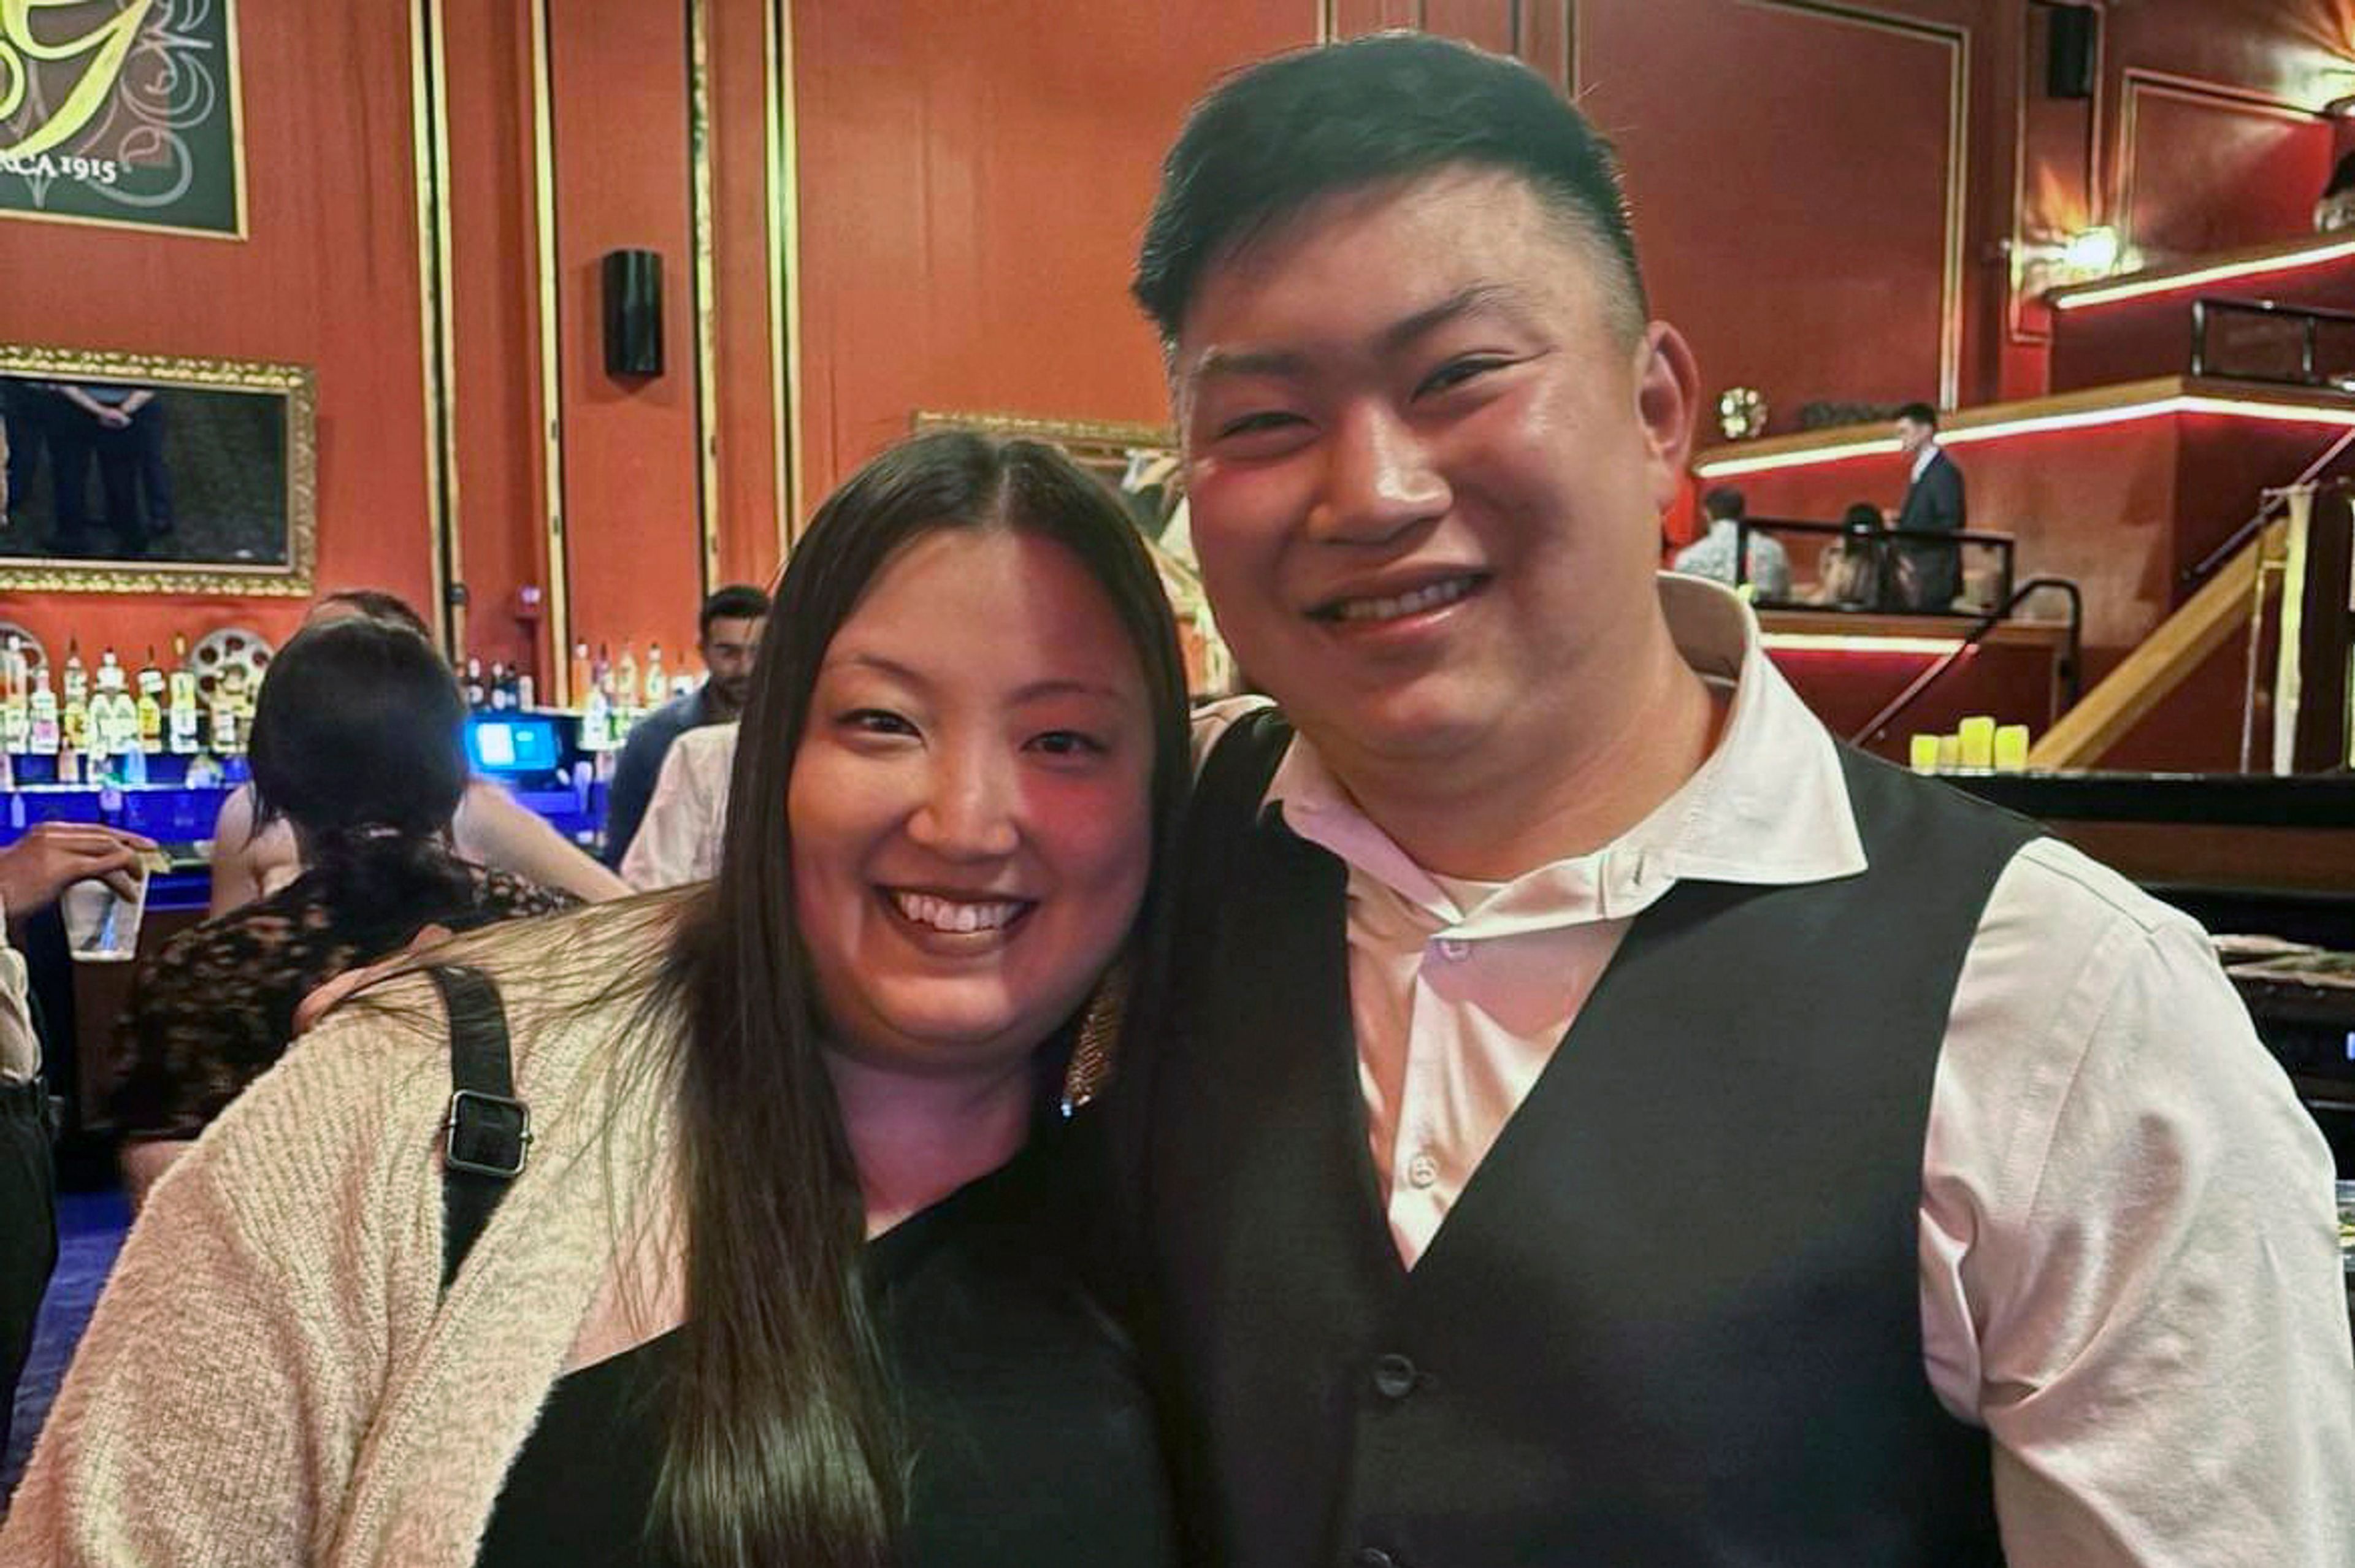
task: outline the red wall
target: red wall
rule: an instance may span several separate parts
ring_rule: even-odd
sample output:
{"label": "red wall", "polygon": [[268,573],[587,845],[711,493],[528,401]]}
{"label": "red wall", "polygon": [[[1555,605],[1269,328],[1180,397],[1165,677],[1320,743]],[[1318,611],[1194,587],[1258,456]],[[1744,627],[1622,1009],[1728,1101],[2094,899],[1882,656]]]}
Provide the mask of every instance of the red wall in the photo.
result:
{"label": "red wall", "polygon": [[[319,581],[323,586],[379,585],[428,606],[432,589],[406,6],[393,4],[318,5],[250,0],[239,12],[250,236],[241,242],[0,219],[0,339],[16,343],[305,364],[317,371]],[[69,632],[88,649],[111,644],[125,651],[236,624],[280,640],[300,621],[301,600],[0,593],[0,610],[61,654]]]}
{"label": "red wall", "polygon": [[948,0],[862,0],[794,6],[801,166],[805,488],[813,503],[856,464],[905,432],[918,409],[1162,421],[1167,418],[1156,347],[1124,289],[1162,155],[1189,102],[1221,71],[1263,53],[1313,40],[1316,8],[1306,0],[1203,0],[1149,10],[1029,0],[975,5]]}

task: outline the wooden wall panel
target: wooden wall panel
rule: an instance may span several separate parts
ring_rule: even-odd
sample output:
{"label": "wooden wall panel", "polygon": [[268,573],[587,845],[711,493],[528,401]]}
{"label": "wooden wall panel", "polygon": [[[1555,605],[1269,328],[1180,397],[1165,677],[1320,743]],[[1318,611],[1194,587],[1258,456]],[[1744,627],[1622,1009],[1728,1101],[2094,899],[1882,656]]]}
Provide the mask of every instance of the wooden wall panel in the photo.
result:
{"label": "wooden wall panel", "polygon": [[540,521],[546,508],[541,458],[527,5],[537,0],[506,0],[498,5],[445,5],[445,96],[450,112],[450,274],[447,293],[455,351],[447,389],[455,409],[454,490],[459,533],[458,578],[468,589],[465,652],[490,661],[527,662],[541,692],[552,694],[549,651],[540,635],[514,614],[519,590],[549,583],[549,562]]}
{"label": "wooden wall panel", "polygon": [[2117,207],[2122,237],[2153,262],[2261,244],[2296,235],[2310,226],[2310,208],[2331,172],[2335,134],[2328,120],[2288,106],[2192,81],[2131,74],[2125,80]]}
{"label": "wooden wall panel", "polygon": [[[671,4],[618,4],[612,0],[548,0],[556,146],[557,231],[570,619],[574,638],[610,643],[617,657],[625,639],[634,640],[642,662],[651,640],[662,644],[673,670],[692,643],[701,594],[696,349],[688,187],[688,82],[684,8]],[[652,249],[663,258],[665,372],[652,379],[618,379],[604,370],[600,258],[616,249]]]}
{"label": "wooden wall panel", "polygon": [[[243,242],[11,219],[0,222],[0,340],[95,349],[295,362],[315,368],[319,400],[319,580],[324,586],[382,586],[424,605],[432,596],[416,199],[411,151],[409,9],[400,0],[318,5],[296,0],[248,0],[238,8],[250,234]],[[281,640],[299,623],[304,603],[292,599],[0,592],[0,610],[61,652],[69,631],[89,649],[110,644],[130,656],[172,635],[240,624]]]}
{"label": "wooden wall panel", "polygon": [[905,432],[919,408],[1166,421],[1158,348],[1124,291],[1161,158],[1188,104],[1220,73],[1263,54],[1313,41],[1319,19],[1314,0],[1221,0],[1146,8],[1015,0],[982,7],[941,0],[865,0],[794,6],[802,230],[805,489],[813,502],[852,466]]}
{"label": "wooden wall panel", "polygon": [[1645,0],[1644,4],[1591,4],[1579,9],[1578,48],[1582,105],[1615,140],[1623,155],[1656,314],[1682,326],[1697,348],[1709,400],[1735,385],[1762,389],[1786,431],[1806,401],[1885,402],[1938,399],[1961,279],[1948,277],[1962,245],[1963,194],[1952,187],[1960,37],[1868,23],[1826,9],[1705,0]]}

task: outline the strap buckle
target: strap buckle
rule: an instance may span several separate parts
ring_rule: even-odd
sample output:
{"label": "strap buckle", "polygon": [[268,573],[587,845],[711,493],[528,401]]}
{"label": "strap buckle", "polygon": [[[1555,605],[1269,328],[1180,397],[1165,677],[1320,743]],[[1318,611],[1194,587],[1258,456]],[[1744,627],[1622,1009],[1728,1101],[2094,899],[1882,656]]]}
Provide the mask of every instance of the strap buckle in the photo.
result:
{"label": "strap buckle", "polygon": [[533,1136],[528,1106],[520,1099],[469,1089],[458,1089],[452,1094],[445,1126],[445,1168],[510,1180],[524,1171]]}

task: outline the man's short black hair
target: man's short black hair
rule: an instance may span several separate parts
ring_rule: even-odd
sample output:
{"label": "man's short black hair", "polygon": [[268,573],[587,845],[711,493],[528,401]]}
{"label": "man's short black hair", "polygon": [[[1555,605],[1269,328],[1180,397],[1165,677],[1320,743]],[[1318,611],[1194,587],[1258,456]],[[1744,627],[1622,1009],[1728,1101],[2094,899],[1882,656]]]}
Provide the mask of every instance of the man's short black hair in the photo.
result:
{"label": "man's short black hair", "polygon": [[1738,520],[1744,516],[1746,508],[1745,497],[1740,490],[1728,486],[1721,486],[1710,489],[1702,498],[1703,511],[1712,519]]}
{"label": "man's short black hair", "polygon": [[698,624],[698,637],[708,641],[713,622],[724,619],[756,619],[764,617],[770,613],[771,603],[768,594],[759,587],[742,583],[722,586],[708,596],[701,607]]}
{"label": "man's short black hair", "polygon": [[1616,157],[1606,140],[1538,74],[1518,61],[1427,35],[1391,32],[1278,56],[1228,79],[1198,104],[1165,162],[1160,189],[1146,228],[1132,291],[1167,342],[1175,342],[1205,270],[1229,252],[1327,195],[1471,165],[1516,174],[1597,247],[1618,274],[1613,304],[1638,333],[1648,314]]}
{"label": "man's short black hair", "polygon": [[1900,421],[1919,423],[1934,430],[1938,428],[1939,421],[1937,411],[1929,403],[1917,401],[1905,404],[1899,410],[1897,417]]}

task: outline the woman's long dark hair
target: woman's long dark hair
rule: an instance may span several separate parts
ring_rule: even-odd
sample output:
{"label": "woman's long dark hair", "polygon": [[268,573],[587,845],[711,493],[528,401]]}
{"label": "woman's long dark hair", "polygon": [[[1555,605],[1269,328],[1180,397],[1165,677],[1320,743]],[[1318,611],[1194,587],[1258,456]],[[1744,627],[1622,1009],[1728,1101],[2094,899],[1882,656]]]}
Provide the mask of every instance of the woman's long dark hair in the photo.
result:
{"label": "woman's long dark hair", "polygon": [[674,1388],[655,1515],[684,1561],[708,1568],[884,1568],[902,1520],[905,1473],[876,1331],[860,1275],[866,1229],[858,1179],[820,1047],[821,1022],[794,912],[794,864],[784,802],[819,669],[830,642],[890,561],[912,540],[941,529],[1007,529],[1052,540],[1069,551],[1107,596],[1139,662],[1153,707],[1155,754],[1151,789],[1155,855],[1136,961],[1149,965],[1188,771],[1185,682],[1174,623],[1156,571],[1118,500],[1051,446],[950,432],[912,439],[868,463],[822,506],[783,574],[741,722],[719,878],[687,910],[668,958],[663,987],[685,1014],[676,1069],[687,1242],[687,1311],[680,1375]]}
{"label": "woman's long dark hair", "polygon": [[402,627],[367,617],[309,625],[291,639],[272,661],[257,694],[249,746],[256,829],[282,817],[294,828],[305,862],[337,880],[338,900],[360,917],[464,895],[469,883],[449,849],[448,831],[468,780],[463,737],[465,706],[452,674],[427,640]]}

